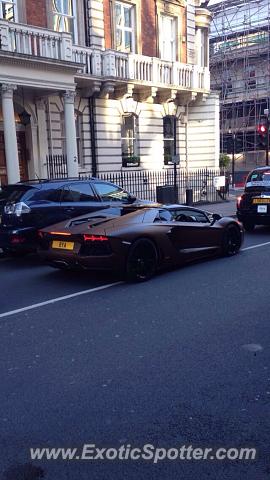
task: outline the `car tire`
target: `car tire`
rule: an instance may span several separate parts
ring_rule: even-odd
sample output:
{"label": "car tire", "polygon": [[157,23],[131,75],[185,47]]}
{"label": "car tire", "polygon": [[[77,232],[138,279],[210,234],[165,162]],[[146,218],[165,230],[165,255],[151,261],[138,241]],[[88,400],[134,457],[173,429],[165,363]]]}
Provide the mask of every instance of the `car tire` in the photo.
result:
{"label": "car tire", "polygon": [[135,242],[131,245],[128,255],[126,263],[126,276],[128,281],[137,282],[141,282],[149,280],[157,271],[158,257],[157,250],[154,243],[150,240],[146,238],[135,240]]}
{"label": "car tire", "polygon": [[249,232],[252,232],[254,230],[255,226],[256,225],[252,222],[248,221],[243,221],[243,225],[245,230]]}
{"label": "car tire", "polygon": [[225,256],[232,256],[238,253],[240,249],[242,240],[241,237],[241,232],[239,228],[235,225],[229,225],[226,229],[225,234],[223,240],[223,248],[222,248],[224,257]]}

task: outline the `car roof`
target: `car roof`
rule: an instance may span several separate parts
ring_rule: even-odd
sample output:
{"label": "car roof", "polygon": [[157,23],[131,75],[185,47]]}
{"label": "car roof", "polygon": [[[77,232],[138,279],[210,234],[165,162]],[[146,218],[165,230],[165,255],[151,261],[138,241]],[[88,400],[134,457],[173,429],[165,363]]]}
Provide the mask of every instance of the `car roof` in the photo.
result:
{"label": "car roof", "polygon": [[70,178],[48,179],[32,179],[25,181],[18,182],[15,184],[9,185],[13,187],[20,186],[29,186],[39,188],[47,188],[53,185],[57,187],[58,186],[62,186],[63,184],[76,183],[82,183],[96,181],[103,183],[115,185],[113,182],[100,179],[95,177],[83,178],[79,178],[75,177],[77,178]]}
{"label": "car roof", "polygon": [[264,166],[262,167],[257,167],[252,170],[251,171],[251,172],[256,171],[265,171],[270,170],[270,166]]}

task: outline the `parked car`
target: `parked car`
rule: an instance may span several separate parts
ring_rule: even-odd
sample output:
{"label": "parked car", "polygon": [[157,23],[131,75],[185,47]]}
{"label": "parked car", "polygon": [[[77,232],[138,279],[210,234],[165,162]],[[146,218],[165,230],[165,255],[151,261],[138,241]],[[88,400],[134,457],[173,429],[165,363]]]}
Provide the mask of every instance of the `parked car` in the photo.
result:
{"label": "parked car", "polygon": [[136,201],[136,197],[127,192],[122,188],[112,183],[93,178],[89,180],[71,180],[67,179],[59,180],[29,181],[3,187],[0,194],[0,248],[7,252],[22,252],[35,250],[37,246],[37,231],[45,226],[72,218],[76,216],[106,208],[113,204],[115,205],[132,204]]}
{"label": "parked car", "polygon": [[47,262],[56,267],[65,268],[102,269],[122,271],[129,279],[140,281],[150,278],[158,269],[168,266],[173,266],[205,257],[219,255],[234,255],[239,251],[243,238],[243,231],[242,226],[237,220],[227,217],[221,218],[218,214],[211,215],[198,209],[181,205],[172,205],[167,207],[152,208],[144,207],[131,212],[129,207],[122,207],[116,215],[111,210],[101,211],[86,217],[81,217],[60,223],[43,229],[39,232],[40,240],[40,253]]}
{"label": "parked car", "polygon": [[256,225],[270,225],[270,166],[257,168],[251,171],[248,176],[245,184],[244,193],[237,200],[237,218],[243,223],[245,230],[252,231]]}

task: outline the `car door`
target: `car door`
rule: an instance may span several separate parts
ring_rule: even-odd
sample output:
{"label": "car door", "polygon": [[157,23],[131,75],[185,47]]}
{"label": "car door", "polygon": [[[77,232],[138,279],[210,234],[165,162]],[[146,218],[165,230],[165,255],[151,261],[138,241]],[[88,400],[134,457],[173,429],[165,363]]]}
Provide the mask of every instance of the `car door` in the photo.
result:
{"label": "car door", "polygon": [[65,218],[70,218],[78,216],[98,210],[105,207],[102,204],[102,203],[95,193],[90,183],[88,182],[71,182],[73,183],[66,184],[63,189],[61,201],[61,206],[63,213],[64,211]]}
{"label": "car door", "polygon": [[31,219],[30,221],[32,225],[38,228],[42,228],[51,224],[60,222],[64,219],[60,203],[62,192],[62,187],[52,185],[44,187],[42,190],[35,190],[32,194],[28,201],[26,199],[26,202],[31,209]]}
{"label": "car door", "polygon": [[182,208],[174,216],[175,220],[170,233],[171,240],[181,256],[183,258],[188,260],[210,255],[215,252],[218,247],[219,230],[218,226],[212,225],[207,215],[202,211],[185,208]]}

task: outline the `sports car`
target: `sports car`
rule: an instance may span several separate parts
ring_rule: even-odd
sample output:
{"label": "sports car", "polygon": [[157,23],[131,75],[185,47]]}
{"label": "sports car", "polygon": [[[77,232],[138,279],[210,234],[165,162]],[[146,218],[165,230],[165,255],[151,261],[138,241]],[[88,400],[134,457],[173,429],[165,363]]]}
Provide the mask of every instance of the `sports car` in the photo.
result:
{"label": "sports car", "polygon": [[143,207],[136,209],[128,207],[113,208],[83,216],[39,230],[40,244],[39,254],[51,265],[60,268],[73,268],[115,270],[123,272],[129,280],[138,281],[146,280],[153,276],[157,270],[172,266],[177,266],[195,260],[207,257],[222,255],[230,256],[236,254],[240,249],[243,239],[243,229],[241,224],[233,218],[208,213],[193,207],[182,205],[172,205],[159,207]]}

